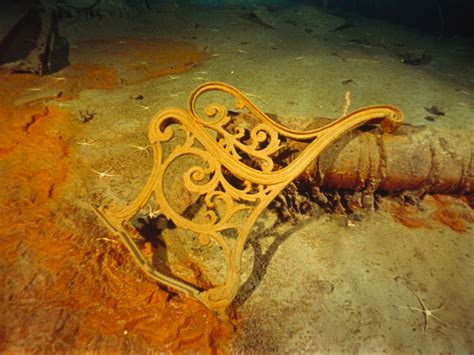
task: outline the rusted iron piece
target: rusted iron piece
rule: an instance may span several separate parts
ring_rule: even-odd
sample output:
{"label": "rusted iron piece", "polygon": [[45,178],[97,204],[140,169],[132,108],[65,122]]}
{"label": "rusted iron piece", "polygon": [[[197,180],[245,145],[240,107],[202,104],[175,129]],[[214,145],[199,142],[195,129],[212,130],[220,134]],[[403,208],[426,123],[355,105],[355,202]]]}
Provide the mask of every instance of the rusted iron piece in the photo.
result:
{"label": "rusted iron piece", "polygon": [[32,73],[41,76],[56,72],[68,66],[69,45],[67,40],[61,35],[58,25],[60,18],[59,14],[53,2],[49,0],[40,0],[27,11],[0,42],[0,68],[4,69],[17,73]]}
{"label": "rusted iron piece", "polygon": [[[323,127],[307,131],[297,131],[289,129],[271,119],[238,90],[224,83],[210,82],[197,87],[188,98],[188,110],[176,108],[162,110],[154,116],[149,127],[149,139],[154,155],[154,162],[151,174],[144,188],[134,201],[125,207],[99,208],[95,210],[98,216],[113,233],[118,236],[131,253],[135,261],[148,276],[162,284],[200,301],[208,307],[223,314],[236,295],[240,285],[241,260],[245,243],[252,227],[259,216],[272,200],[308,166],[328,146],[344,134],[367,123],[379,124],[383,130],[392,131],[401,124],[403,115],[397,108],[388,105],[370,106],[355,111]],[[212,240],[219,245],[226,259],[227,274],[224,282],[210,289],[203,290],[161,273],[146,258],[129,233],[131,219],[148,206],[152,198],[160,206],[156,213],[171,221],[178,227],[193,231],[204,246]],[[202,199],[205,205],[205,218],[197,221],[186,215],[166,196],[165,175],[172,165],[184,157],[190,157],[199,162],[190,166],[181,177],[186,190]],[[209,104],[202,115],[198,113],[197,102],[202,95],[209,92],[218,92],[227,94],[235,98],[235,109],[248,111],[258,120],[252,127],[233,126],[228,109],[222,104]],[[304,150],[287,165],[282,166],[274,160],[280,150],[291,141],[309,142]],[[162,148],[179,135],[182,140],[171,150]]]}
{"label": "rusted iron piece", "polygon": [[[389,194],[411,191],[417,191],[421,194],[445,194],[468,195],[474,193],[474,135],[468,130],[440,128],[403,124],[395,134],[382,134],[376,128],[369,131],[364,127],[347,134],[317,157],[300,178],[312,181],[312,185],[329,190],[344,190],[356,192],[377,192]],[[291,144],[291,154],[297,155],[306,148],[307,143]],[[317,126],[322,122],[332,122],[324,120],[316,120],[307,129]],[[291,162],[291,156],[283,157]]]}

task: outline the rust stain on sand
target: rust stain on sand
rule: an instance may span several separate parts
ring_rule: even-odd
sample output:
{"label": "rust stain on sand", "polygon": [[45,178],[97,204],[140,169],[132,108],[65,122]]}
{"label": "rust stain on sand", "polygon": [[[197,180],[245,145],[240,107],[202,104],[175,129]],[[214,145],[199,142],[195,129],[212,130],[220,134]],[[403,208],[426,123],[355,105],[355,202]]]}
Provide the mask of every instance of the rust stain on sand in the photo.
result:
{"label": "rust stain on sand", "polygon": [[[144,352],[148,351],[173,352],[197,352],[208,353],[224,351],[233,330],[230,325],[222,322],[211,312],[200,304],[188,299],[171,296],[141,274],[119,244],[97,240],[105,234],[92,216],[78,210],[62,196],[72,193],[66,183],[74,178],[70,164],[71,147],[67,143],[80,128],[80,124],[70,119],[68,113],[39,101],[14,107],[13,101],[27,92],[55,88],[65,91],[61,99],[74,96],[85,88],[113,89],[118,83],[115,71],[99,64],[86,63],[69,67],[62,74],[67,79],[40,78],[30,75],[14,75],[0,71],[0,128],[2,135],[0,150],[2,185],[0,192],[0,246],[1,260],[0,289],[1,294],[0,351],[15,352],[55,352],[59,351]],[[98,79],[105,74],[105,80]]]}
{"label": "rust stain on sand", "polygon": [[474,223],[474,211],[469,207],[468,203],[464,197],[451,196],[447,195],[435,195],[426,195],[422,201],[424,208],[420,208],[419,206],[409,205],[394,201],[387,204],[387,208],[394,218],[402,224],[410,228],[430,228],[434,227],[436,222],[440,223],[457,232],[465,232],[468,225]]}
{"label": "rust stain on sand", "polygon": [[164,39],[144,39],[125,37],[112,37],[114,38],[84,40],[77,43],[76,47],[71,50],[71,55],[73,66],[76,61],[83,64],[91,64],[100,65],[114,70],[122,84],[134,84],[146,81],[151,79],[184,72],[191,70],[199,66],[210,57],[209,53],[198,49],[195,45],[183,42]]}

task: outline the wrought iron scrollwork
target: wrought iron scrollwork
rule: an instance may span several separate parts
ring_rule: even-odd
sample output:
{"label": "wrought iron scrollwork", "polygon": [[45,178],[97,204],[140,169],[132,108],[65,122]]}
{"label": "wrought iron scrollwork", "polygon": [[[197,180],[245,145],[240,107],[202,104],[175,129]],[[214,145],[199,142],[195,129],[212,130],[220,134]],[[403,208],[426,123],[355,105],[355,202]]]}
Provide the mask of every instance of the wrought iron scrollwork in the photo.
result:
{"label": "wrought iron scrollwork", "polygon": [[[252,227],[259,216],[272,200],[316,158],[321,151],[345,133],[367,123],[379,123],[384,130],[395,130],[402,122],[402,113],[395,107],[384,105],[366,107],[355,111],[321,128],[304,132],[289,129],[271,119],[238,90],[224,83],[210,82],[197,87],[189,97],[187,110],[174,108],[162,110],[153,117],[149,127],[149,139],[154,155],[154,162],[151,174],[141,193],[126,207],[99,208],[95,211],[108,228],[121,239],[143,271],[156,281],[199,300],[211,309],[221,311],[229,305],[237,294],[240,284],[241,261],[244,245]],[[220,246],[227,264],[227,273],[224,283],[204,291],[161,273],[148,261],[127,231],[127,225],[134,216],[148,204],[152,195],[159,207],[159,213],[179,227],[192,231],[198,235],[203,246],[212,240]],[[166,194],[165,175],[172,164],[184,157],[192,157],[192,163],[181,176],[184,188],[202,199],[204,206],[204,217],[196,221],[184,215],[171,204]],[[209,104],[202,114],[198,114],[197,101],[202,95],[212,91],[228,94],[235,99],[235,109],[249,111],[258,121],[251,129],[232,125],[232,117],[223,104]],[[309,142],[307,148],[286,167],[275,164],[274,157],[285,145],[288,140]],[[174,145],[170,153],[164,154],[164,146],[179,135],[183,137],[179,143]],[[231,240],[225,235],[231,229],[236,237]],[[238,223],[235,219],[237,213],[240,219]]]}

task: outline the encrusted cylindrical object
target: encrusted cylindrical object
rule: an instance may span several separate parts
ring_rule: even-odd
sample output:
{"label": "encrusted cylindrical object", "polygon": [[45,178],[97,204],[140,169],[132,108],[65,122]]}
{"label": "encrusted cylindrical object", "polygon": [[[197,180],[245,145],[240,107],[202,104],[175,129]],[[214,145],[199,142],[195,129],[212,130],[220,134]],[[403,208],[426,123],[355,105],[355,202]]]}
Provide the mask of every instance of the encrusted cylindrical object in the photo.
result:
{"label": "encrusted cylindrical object", "polygon": [[[322,188],[337,189],[381,191],[390,192],[412,190],[419,190],[429,193],[448,193],[453,194],[474,192],[474,136],[473,132],[451,129],[431,128],[419,126],[404,125],[392,134],[384,134],[376,129],[365,131],[358,130],[344,136],[337,142],[326,149],[308,168],[306,172],[315,177],[317,182]],[[305,145],[295,144],[296,150],[302,150]]]}

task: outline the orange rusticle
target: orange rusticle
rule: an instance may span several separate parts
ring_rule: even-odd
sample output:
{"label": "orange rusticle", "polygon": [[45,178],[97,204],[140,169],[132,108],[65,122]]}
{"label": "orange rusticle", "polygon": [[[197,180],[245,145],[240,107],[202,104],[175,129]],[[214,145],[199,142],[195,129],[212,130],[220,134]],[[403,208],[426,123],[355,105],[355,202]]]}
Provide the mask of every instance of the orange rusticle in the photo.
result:
{"label": "orange rusticle", "polygon": [[17,353],[28,352],[43,352],[48,353],[78,351],[119,352],[197,352],[208,353],[225,350],[232,331],[231,325],[224,323],[199,302],[171,295],[148,280],[135,268],[120,245],[108,240],[91,215],[82,211],[64,196],[74,195],[74,184],[67,184],[75,179],[78,169],[71,166],[73,148],[66,143],[82,128],[80,124],[68,118],[68,113],[40,102],[17,106],[13,102],[29,88],[36,88],[46,83],[52,83],[51,78],[40,78],[30,75],[16,75],[0,72],[0,168],[2,183],[0,191],[0,269],[1,316],[0,329],[0,351]]}

